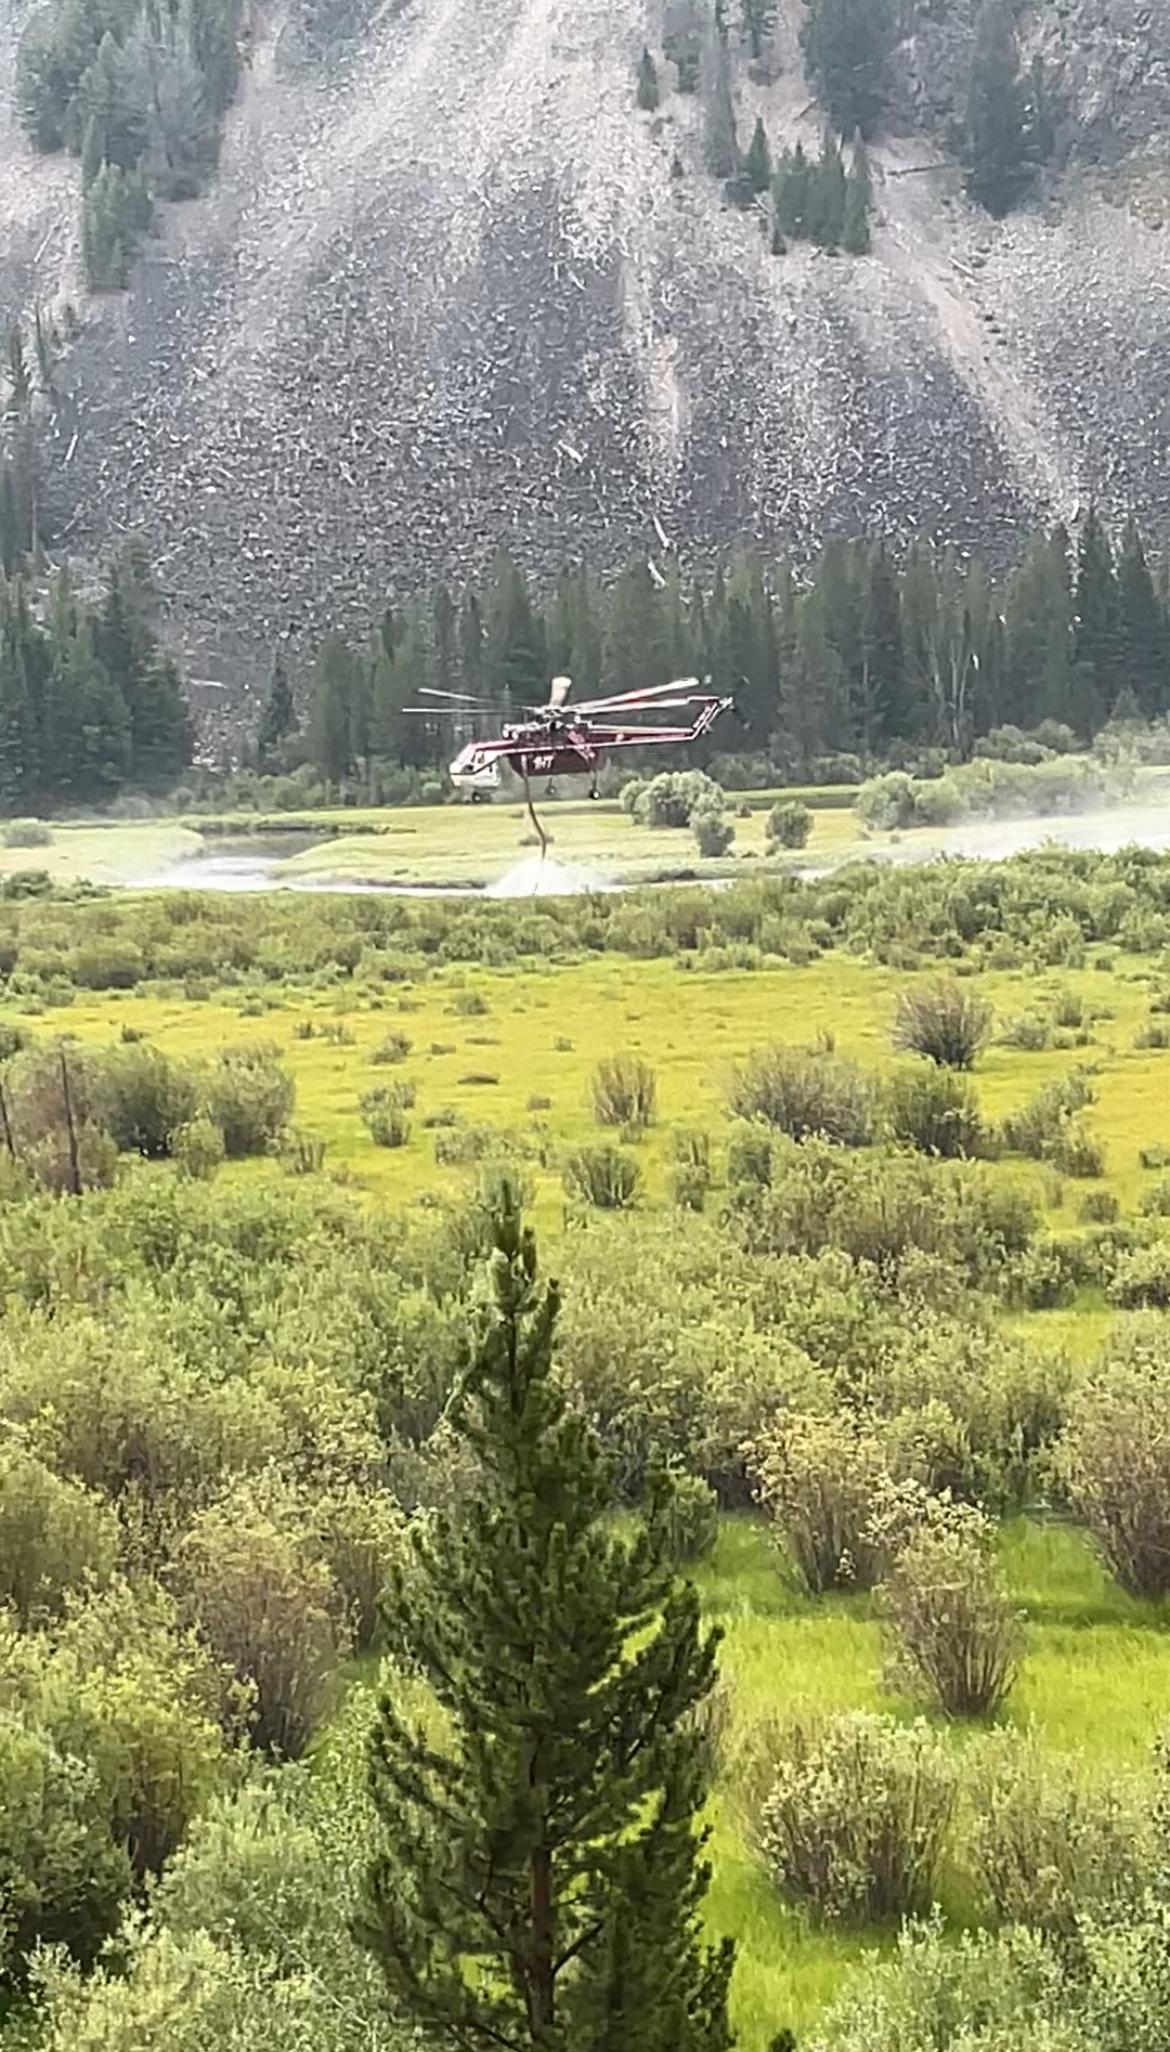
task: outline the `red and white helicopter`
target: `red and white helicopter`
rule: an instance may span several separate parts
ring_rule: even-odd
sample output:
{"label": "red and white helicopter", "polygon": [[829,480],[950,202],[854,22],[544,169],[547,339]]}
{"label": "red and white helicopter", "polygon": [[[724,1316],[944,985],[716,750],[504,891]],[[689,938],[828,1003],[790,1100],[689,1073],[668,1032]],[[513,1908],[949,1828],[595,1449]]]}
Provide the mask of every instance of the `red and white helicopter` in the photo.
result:
{"label": "red and white helicopter", "polygon": [[[505,761],[523,780],[527,794],[531,775],[545,776],[549,786],[559,776],[588,775],[591,780],[590,797],[597,797],[597,773],[605,757],[619,749],[688,745],[706,734],[723,712],[734,708],[733,698],[715,695],[695,677],[569,706],[571,678],[554,677],[546,704],[522,709],[528,717],[503,723],[498,737],[470,741],[450,764],[449,773],[455,788],[468,790],[473,798],[488,795],[499,786],[499,765]],[[617,716],[645,713],[687,712],[689,724],[661,725],[627,724]],[[469,695],[420,686],[420,695],[461,707],[483,707],[484,702]],[[434,718],[439,706],[407,709]]]}

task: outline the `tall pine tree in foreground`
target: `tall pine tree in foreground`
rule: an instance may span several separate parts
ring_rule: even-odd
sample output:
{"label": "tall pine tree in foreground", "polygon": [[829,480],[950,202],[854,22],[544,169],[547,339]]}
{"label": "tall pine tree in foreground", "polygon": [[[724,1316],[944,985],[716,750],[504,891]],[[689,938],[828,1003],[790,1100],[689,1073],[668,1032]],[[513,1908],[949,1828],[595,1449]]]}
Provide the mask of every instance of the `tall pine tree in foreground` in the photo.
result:
{"label": "tall pine tree in foreground", "polygon": [[417,1559],[392,1592],[392,1611],[439,1711],[411,1720],[386,1696],[373,1735],[372,1786],[384,1829],[359,1934],[382,1963],[393,2005],[435,2047],[494,2052],[724,2052],[731,2042],[725,2008],[731,1949],[706,1950],[698,1926],[707,1877],[697,1819],[705,1792],[700,1745],[689,1716],[713,1685],[716,1636],[701,1634],[695,1590],[670,1572],[658,1504],[637,1533],[618,1533],[606,1519],[613,1498],[594,1435],[567,1406],[551,1365],[558,1291],[538,1279],[535,1243],[506,1184],[494,1213],[490,1289],[461,1396],[461,1421],[482,1467],[482,1486],[458,1520],[447,1516],[416,1541]]}

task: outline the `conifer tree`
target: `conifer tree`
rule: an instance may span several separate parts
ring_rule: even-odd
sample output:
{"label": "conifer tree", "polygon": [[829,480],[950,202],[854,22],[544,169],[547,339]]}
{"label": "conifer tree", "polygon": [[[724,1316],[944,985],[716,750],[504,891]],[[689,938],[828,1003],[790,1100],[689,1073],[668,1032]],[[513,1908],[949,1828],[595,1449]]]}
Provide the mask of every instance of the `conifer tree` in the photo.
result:
{"label": "conifer tree", "polygon": [[697,1820],[705,1791],[700,1749],[689,1718],[714,1681],[715,1635],[702,1635],[695,1592],[668,1568],[659,1500],[637,1534],[621,1533],[608,1521],[612,1492],[592,1430],[569,1405],[552,1366],[558,1292],[538,1279],[534,1236],[523,1225],[516,1191],[503,1184],[493,1212],[490,1288],[459,1399],[459,1414],[482,1479],[462,1508],[417,1535],[413,1570],[392,1582],[392,1614],[443,1719],[408,1716],[385,1694],[372,1740],[372,1789],[383,1826],[357,1934],[382,1964],[392,2005],[439,2052],[725,2052],[730,1947],[707,1951],[698,1926],[707,1877]]}
{"label": "conifer tree", "polygon": [[327,784],[341,785],[353,767],[352,735],[353,657],[345,643],[338,636],[329,636],[319,651],[312,678],[309,741],[311,758],[319,774]]}
{"label": "conifer tree", "polygon": [[846,179],[842,154],[838,140],[826,130],[820,160],[812,176],[808,209],[807,234],[824,248],[834,249],[839,246],[843,232],[846,194]]}
{"label": "conifer tree", "polygon": [[762,118],[758,116],[744,166],[745,171],[754,192],[763,193],[769,189],[772,175],[771,156],[765,128]]}
{"label": "conifer tree", "polygon": [[798,141],[793,151],[784,153],[775,178],[773,200],[776,222],[782,234],[797,239],[807,236],[813,171],[802,144]]}
{"label": "conifer tree", "polygon": [[763,58],[766,45],[775,27],[777,8],[776,0],[741,0],[741,15],[743,31],[748,37],[752,61],[758,63]]}
{"label": "conifer tree", "polygon": [[1074,661],[1076,666],[1070,722],[1081,734],[1090,735],[1108,714],[1123,683],[1117,583],[1109,539],[1095,507],[1089,507],[1078,541],[1075,603]]}
{"label": "conifer tree", "polygon": [[730,70],[730,57],[726,37],[716,36],[709,41],[705,55],[703,83],[703,104],[704,124],[703,139],[704,159],[708,170],[715,177],[726,180],[734,177],[739,167],[739,154]]}
{"label": "conifer tree", "polygon": [[849,255],[860,256],[868,254],[871,246],[870,219],[872,188],[867,155],[860,135],[855,142],[845,188],[841,237],[841,246]]}
{"label": "conifer tree", "polygon": [[1169,644],[1166,619],[1158,599],[1140,535],[1132,516],[1125,527],[1118,563],[1117,576],[1121,669],[1124,686],[1131,689],[1143,719],[1155,718],[1170,704]]}
{"label": "conifer tree", "polygon": [[660,93],[657,67],[648,47],[644,47],[638,67],[636,96],[639,109],[649,112],[655,111],[659,107]]}
{"label": "conifer tree", "polygon": [[256,739],[257,761],[262,771],[271,769],[277,761],[281,744],[297,730],[297,712],[287,669],[280,650],[274,655],[268,690],[261,710]]}
{"label": "conifer tree", "polygon": [[1013,20],[1005,0],[984,0],[978,19],[966,108],[964,146],[969,195],[995,217],[1005,215],[1022,195],[1030,176],[1027,90],[1020,71]]}
{"label": "conifer tree", "polygon": [[867,756],[875,750],[880,737],[909,739],[914,729],[913,709],[906,690],[899,586],[895,570],[885,549],[880,545],[869,554],[863,575],[859,630],[861,669],[857,723],[861,744]]}
{"label": "conifer tree", "polygon": [[497,701],[515,706],[542,703],[548,681],[542,626],[536,614],[526,579],[503,551],[495,559],[485,607],[483,661],[483,683],[486,694]]}
{"label": "conifer tree", "polygon": [[807,11],[801,34],[806,72],[838,130],[847,135],[859,129],[864,136],[874,132],[884,105],[884,69],[895,34],[895,17],[892,0],[806,0]]}

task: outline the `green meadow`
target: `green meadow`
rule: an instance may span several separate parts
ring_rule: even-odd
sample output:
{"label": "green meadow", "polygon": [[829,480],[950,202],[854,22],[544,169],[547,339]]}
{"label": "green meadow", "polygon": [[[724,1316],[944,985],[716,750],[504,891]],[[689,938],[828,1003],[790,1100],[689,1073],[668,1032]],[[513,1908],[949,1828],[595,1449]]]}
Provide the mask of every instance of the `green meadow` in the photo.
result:
{"label": "green meadow", "polygon": [[[379,1205],[410,1208],[437,1190],[455,1194],[476,1171],[436,1163],[434,1116],[488,1128],[519,1146],[551,1262],[566,1224],[559,1163],[565,1149],[598,1137],[587,1090],[597,1059],[624,1049],[645,1056],[658,1075],[658,1120],[635,1146],[648,1207],[666,1205],[672,1131],[684,1125],[711,1134],[717,1162],[727,1133],[724,1092],[732,1065],[766,1041],[827,1041],[877,1072],[891,1066],[890,1017],[906,974],[833,953],[806,965],[711,973],[696,959],[634,961],[614,955],[497,970],[445,967],[383,994],[276,985],[267,996],[222,992],[202,1002],[141,992],[78,996],[67,1012],[28,1023],[98,1044],[141,1033],[175,1056],[198,1058],[227,1043],[272,1042],[297,1085],[296,1123],[326,1142],[326,1168],[355,1182]],[[1157,1612],[1122,1595],[1104,1574],[1084,1537],[1064,1527],[1016,1518],[1002,1532],[1003,1562],[1029,1625],[1027,1659],[1008,1714],[1095,1765],[1140,1765],[1170,1702],[1170,1639]],[[1138,1155],[1154,1139],[1170,1140],[1170,1052],[1134,1046],[1148,1011],[1154,964],[1140,956],[1109,957],[1096,948],[1078,970],[988,972],[978,979],[1002,1027],[1021,1013],[1079,999],[1089,1024],[1086,1045],[1029,1053],[995,1038],[979,1060],[975,1078],[984,1113],[995,1120],[1079,1061],[1092,1065],[1096,1096],[1089,1123],[1106,1150],[1106,1174],[1097,1185],[1063,1181],[1035,1164],[1001,1160],[992,1172],[1024,1182],[1053,1227],[1072,1228],[1085,1188],[1107,1188],[1130,1214],[1151,1180]],[[733,1733],[775,1709],[910,1706],[883,1686],[881,1633],[868,1596],[812,1599],[793,1590],[764,1526],[748,1515],[724,1518],[715,1554],[698,1572],[707,1613],[725,1630],[722,1666],[730,1686]],[[842,1935],[782,1908],[752,1852],[731,1795],[715,1795],[710,1923],[740,1940],[734,2005],[746,2052],[764,2052],[779,2018],[800,2029],[839,1988],[843,1971],[893,1934]],[[1072,1309],[1013,1314],[1009,1323],[1036,1344],[1077,1360],[1094,1351],[1118,1315],[1088,1300]],[[358,1113],[362,1093],[390,1079],[412,1082],[417,1095],[405,1146],[375,1147]],[[405,1058],[386,1068],[373,1059],[389,1033],[409,1039]],[[265,1178],[273,1166],[246,1162],[228,1167],[228,1178]],[[950,1906],[961,1921],[967,1910],[962,1875],[949,1879]]]}

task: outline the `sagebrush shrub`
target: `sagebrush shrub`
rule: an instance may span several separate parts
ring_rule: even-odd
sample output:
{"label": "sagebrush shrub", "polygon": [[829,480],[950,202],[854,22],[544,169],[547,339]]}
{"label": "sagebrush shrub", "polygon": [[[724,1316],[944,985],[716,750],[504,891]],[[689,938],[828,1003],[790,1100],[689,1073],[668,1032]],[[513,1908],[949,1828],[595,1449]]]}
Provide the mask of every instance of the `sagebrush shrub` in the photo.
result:
{"label": "sagebrush shrub", "polygon": [[700,855],[707,859],[719,858],[726,854],[735,839],[735,828],[722,804],[703,804],[693,811],[690,823]]}
{"label": "sagebrush shrub", "polygon": [[892,1040],[899,1051],[920,1054],[941,1066],[970,1070],[992,1030],[993,1007],[973,988],[955,978],[942,977],[908,987],[897,998]]}
{"label": "sagebrush shrub", "polygon": [[892,1138],[915,1147],[918,1151],[943,1158],[973,1158],[986,1150],[986,1137],[976,1095],[967,1079],[944,1067],[926,1063],[897,1071],[888,1084],[887,1098]]}
{"label": "sagebrush shrub", "polygon": [[807,1047],[776,1045],[754,1051],[732,1077],[728,1095],[729,1109],[734,1116],[764,1123],[798,1141],[819,1137],[842,1146],[863,1147],[874,1138],[875,1094],[872,1082],[857,1066],[832,1052]]}
{"label": "sagebrush shrub", "polygon": [[1119,1339],[1072,1392],[1065,1431],[1058,1452],[1059,1471],[1073,1509],[1084,1521],[1121,1586],[1136,1597],[1158,1600],[1170,1593],[1170,1409],[1165,1398],[1170,1382],[1170,1344],[1160,1330],[1149,1330]]}
{"label": "sagebrush shrub", "polygon": [[386,1034],[371,1055],[372,1063],[379,1066],[394,1065],[406,1060],[411,1051],[412,1043],[408,1035],[398,1030],[393,1030]]}
{"label": "sagebrush shrub", "polygon": [[193,1180],[211,1180],[225,1159],[224,1135],[218,1125],[205,1115],[199,1115],[178,1128],[171,1136],[171,1154],[181,1176]]}
{"label": "sagebrush shrub", "polygon": [[590,1096],[594,1117],[599,1125],[641,1130],[653,1122],[656,1110],[657,1088],[655,1072],[645,1060],[633,1054],[619,1054],[602,1060],[595,1069],[590,1084]]}
{"label": "sagebrush shrub", "polygon": [[1008,1597],[994,1553],[994,1526],[974,1506],[937,1503],[925,1506],[922,1521],[897,1550],[880,1588],[880,1608],[892,1638],[897,1678],[928,1706],[953,1719],[994,1716],[1001,1707],[1015,1680],[1023,1644],[1021,1617]]}
{"label": "sagebrush shrub", "polygon": [[933,1902],[957,1790],[957,1766],[950,1747],[922,1721],[906,1727],[879,1715],[854,1711],[816,1724],[791,1725],[777,1759],[759,1825],[760,1846],[776,1887],[786,1899],[812,1907],[824,1917],[859,1926],[924,1913]]}
{"label": "sagebrush shrub", "polygon": [[718,1501],[714,1491],[701,1477],[687,1474],[678,1474],[672,1477],[662,1517],[671,1559],[680,1564],[692,1564],[706,1557],[713,1550],[718,1532]]}
{"label": "sagebrush shrub", "polygon": [[610,1211],[627,1210],[637,1202],[641,1181],[639,1164],[619,1147],[607,1145],[583,1148],[572,1153],[565,1163],[563,1174],[564,1186],[568,1195],[595,1208]]}
{"label": "sagebrush shrub", "polygon": [[273,1147],[292,1115],[295,1102],[295,1085],[292,1077],[279,1066],[278,1049],[267,1043],[223,1048],[205,1069],[202,1084],[202,1107],[223,1133],[226,1153],[230,1159],[266,1153]]}
{"label": "sagebrush shrub", "polygon": [[889,1473],[879,1437],[849,1412],[795,1413],[751,1449],[749,1464],[757,1492],[805,1586],[814,1594],[841,1587],[868,1588],[877,1578],[881,1558],[872,1536],[871,1520],[874,1500]]}
{"label": "sagebrush shrub", "polygon": [[193,1119],[198,1101],[198,1079],[193,1071],[144,1041],[107,1048],[96,1060],[95,1091],[99,1117],[121,1152],[134,1152],[148,1159],[162,1159],[171,1153],[174,1133]]}
{"label": "sagebrush shrub", "polygon": [[392,1149],[406,1145],[410,1134],[410,1122],[407,1116],[407,1106],[400,1091],[391,1086],[377,1089],[364,1094],[359,1102],[360,1115],[370,1137],[376,1146]]}
{"label": "sagebrush shrub", "polygon": [[1116,1909],[1137,1899],[1152,1862],[1147,1801],[1131,1777],[1091,1775],[1083,1757],[1042,1747],[1034,1735],[1007,1730],[989,1735],[970,1753],[965,1781],[968,1802],[967,1851],[984,1909],[1002,1923],[1021,1925],[1070,1939],[1087,1910]]}
{"label": "sagebrush shrub", "polygon": [[808,841],[814,818],[808,806],[798,800],[781,800],[774,805],[769,813],[765,828],[766,842],[774,847],[789,850],[803,849]]}
{"label": "sagebrush shrub", "polygon": [[1090,1079],[1081,1068],[1064,1077],[1053,1079],[1003,1120],[1003,1143],[1012,1151],[1036,1160],[1054,1161],[1067,1136],[1070,1123],[1078,1113],[1094,1102],[1094,1090]]}
{"label": "sagebrush shrub", "polygon": [[1140,1246],[1120,1256],[1107,1290],[1110,1303],[1122,1309],[1170,1310],[1170,1243],[1162,1240],[1145,1246]]}

